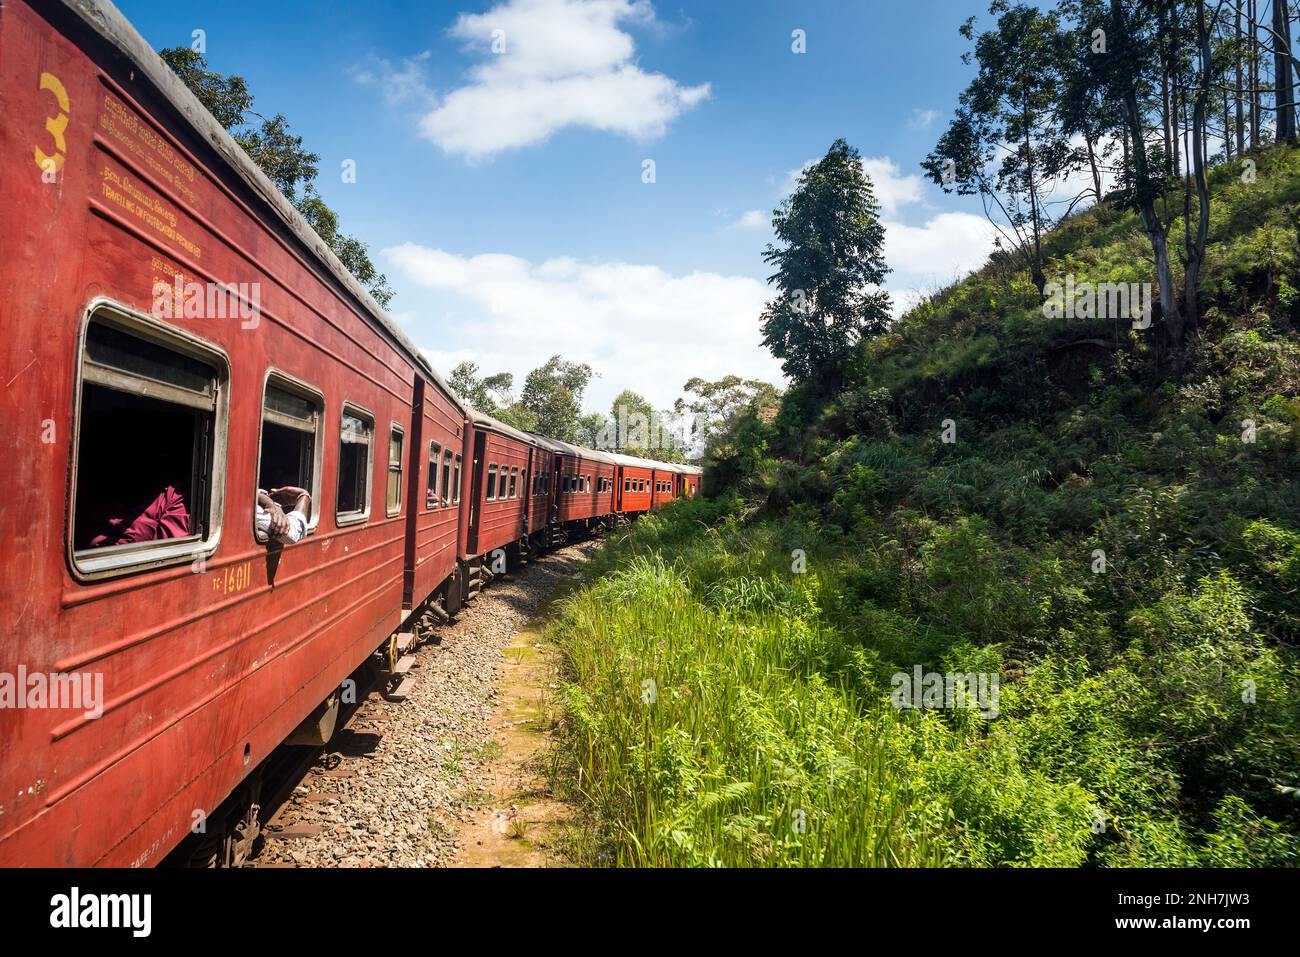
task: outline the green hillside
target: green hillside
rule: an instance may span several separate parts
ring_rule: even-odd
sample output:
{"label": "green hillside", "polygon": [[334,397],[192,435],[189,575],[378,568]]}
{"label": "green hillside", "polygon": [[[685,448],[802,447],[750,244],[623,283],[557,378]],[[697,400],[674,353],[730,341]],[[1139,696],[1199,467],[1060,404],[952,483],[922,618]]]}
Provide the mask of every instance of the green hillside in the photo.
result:
{"label": "green hillside", "polygon": [[[1254,155],[1254,181],[1234,162],[1212,170],[1213,214],[1202,282],[1202,324],[1176,377],[1154,334],[1119,319],[1046,319],[1041,294],[1005,256],[918,307],[860,349],[837,395],[820,399],[810,386],[790,390],[770,425],[753,409],[707,465],[712,500],[681,503],[614,539],[597,561],[603,578],[572,596],[553,632],[569,663],[563,778],[594,809],[598,826],[578,844],[632,864],[1294,865],[1300,861],[1300,189],[1300,149],[1280,147]],[[1048,282],[1150,282],[1151,249],[1133,213],[1105,204],[1069,219],[1046,237]],[[897,708],[893,688],[915,670],[998,676],[996,707]],[[1176,262],[1184,230],[1176,221],[1169,235]]]}

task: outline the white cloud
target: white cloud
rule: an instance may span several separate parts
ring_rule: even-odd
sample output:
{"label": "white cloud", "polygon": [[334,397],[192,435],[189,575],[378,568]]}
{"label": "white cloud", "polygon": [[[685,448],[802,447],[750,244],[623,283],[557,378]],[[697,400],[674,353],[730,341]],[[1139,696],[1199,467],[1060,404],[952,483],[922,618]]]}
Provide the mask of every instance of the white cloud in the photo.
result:
{"label": "white cloud", "polygon": [[895,312],[900,314],[922,296],[937,291],[983,265],[992,249],[996,232],[985,217],[962,212],[944,212],[933,217],[918,227],[894,221],[885,221],[885,257],[892,270],[888,286],[895,300]]}
{"label": "white cloud", "polygon": [[903,174],[897,164],[887,157],[869,157],[862,160],[863,170],[872,182],[876,198],[880,202],[882,214],[887,219],[896,216],[901,208],[910,205],[924,203],[925,185],[920,173]]}
{"label": "white cloud", "polygon": [[767,227],[770,221],[769,215],[760,210],[754,209],[745,212],[728,225],[727,229],[753,229]]}
{"label": "white cloud", "polygon": [[425,63],[431,58],[431,51],[425,51],[414,57],[404,59],[395,64],[386,58],[372,58],[370,67],[353,67],[350,71],[355,81],[361,84],[379,87],[387,104],[394,105],[414,101],[426,103],[433,101],[434,94],[425,81]]}
{"label": "white cloud", "polygon": [[[866,157],[861,160],[863,171],[871,181],[875,196],[880,205],[883,216],[887,218],[896,216],[902,207],[914,204],[924,204],[925,182],[919,173],[904,174],[896,162],[887,157]],[[800,167],[787,172],[781,190],[783,196],[795,191],[802,173],[818,160],[808,160]]]}
{"label": "white cloud", "polygon": [[661,408],[671,406],[687,379],[697,375],[711,380],[730,373],[780,382],[779,364],[761,345],[758,318],[770,290],[756,278],[701,272],[675,276],[656,266],[611,262],[586,262],[563,256],[536,263],[503,253],[464,256],[410,242],[382,250],[387,269],[401,287],[404,303],[418,303],[424,316],[443,316],[434,329],[407,328],[444,376],[462,359],[472,358],[484,372],[511,371],[521,387],[524,376],[554,353],[591,364],[602,376],[593,381],[584,404],[589,409],[605,409],[622,388],[635,389]]}
{"label": "white cloud", "polygon": [[643,71],[633,60],[636,46],[622,24],[646,25],[654,22],[654,12],[648,0],[507,0],[481,14],[461,14],[450,32],[487,57],[471,71],[469,83],[446,94],[420,120],[421,133],[446,151],[475,159],[541,142],[554,133],[569,126],[587,127],[647,139],[659,136],[678,115],[709,96],[710,85],[684,86],[663,74]]}
{"label": "white cloud", "polygon": [[929,128],[939,116],[939,112],[935,110],[927,109],[914,108],[910,117],[907,123],[907,128],[913,130],[919,130]]}
{"label": "white cloud", "polygon": [[[885,286],[892,296],[895,315],[899,315],[926,295],[945,287],[983,265],[993,248],[996,231],[984,216],[961,212],[940,212],[918,226],[903,222],[904,211],[912,208],[933,211],[927,200],[928,185],[920,174],[904,174],[896,162],[888,157],[869,157],[862,160],[863,171],[870,178],[880,206],[885,233],[885,258],[892,271]],[[796,186],[800,175],[814,160],[788,172],[785,179],[786,194]]]}

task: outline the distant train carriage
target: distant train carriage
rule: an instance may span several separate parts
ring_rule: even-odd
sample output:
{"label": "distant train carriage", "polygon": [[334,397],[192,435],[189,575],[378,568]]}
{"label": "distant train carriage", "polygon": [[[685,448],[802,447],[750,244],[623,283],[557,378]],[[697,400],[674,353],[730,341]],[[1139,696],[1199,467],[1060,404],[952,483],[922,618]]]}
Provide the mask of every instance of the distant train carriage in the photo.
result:
{"label": "distant train carriage", "polygon": [[475,557],[508,547],[527,551],[530,526],[529,512],[534,499],[530,492],[530,478],[541,464],[539,452],[541,445],[537,438],[498,421],[485,414],[475,411],[470,414],[473,431],[473,469],[468,540],[465,558]]}
{"label": "distant train carriage", "polygon": [[655,474],[666,474],[668,466],[664,464],[629,455],[618,453],[613,456],[620,469],[620,484],[618,502],[618,508],[621,513],[634,515],[651,510],[655,494]]}
{"label": "distant train carriage", "polygon": [[588,449],[555,439],[544,439],[555,452],[553,469],[555,489],[553,520],[564,526],[573,523],[586,527],[601,522],[614,514],[616,465],[613,456],[605,452]]}

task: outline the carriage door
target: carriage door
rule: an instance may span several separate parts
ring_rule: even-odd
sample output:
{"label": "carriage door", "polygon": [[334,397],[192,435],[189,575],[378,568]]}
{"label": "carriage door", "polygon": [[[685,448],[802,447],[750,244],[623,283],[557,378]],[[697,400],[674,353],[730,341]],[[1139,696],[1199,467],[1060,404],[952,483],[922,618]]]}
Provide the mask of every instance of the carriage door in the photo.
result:
{"label": "carriage door", "polygon": [[483,493],[483,486],[485,466],[486,432],[477,429],[474,436],[471,489],[466,551],[470,555],[478,555],[478,533]]}

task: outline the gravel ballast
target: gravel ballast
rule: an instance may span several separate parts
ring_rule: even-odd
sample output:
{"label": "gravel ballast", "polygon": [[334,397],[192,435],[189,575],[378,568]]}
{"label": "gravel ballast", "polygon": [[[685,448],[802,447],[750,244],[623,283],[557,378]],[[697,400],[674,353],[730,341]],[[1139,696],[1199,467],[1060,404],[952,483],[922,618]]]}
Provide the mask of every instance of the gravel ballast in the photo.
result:
{"label": "gravel ballast", "polygon": [[[443,866],[454,858],[460,845],[460,831],[485,806],[484,771],[490,755],[490,720],[497,702],[502,653],[513,637],[537,615],[562,582],[575,577],[599,543],[591,540],[565,547],[490,584],[454,621],[439,628],[436,643],[425,643],[416,652],[415,685],[405,702],[391,703],[372,691],[273,819],[264,845],[253,866]],[[277,837],[283,830],[305,836]]]}

